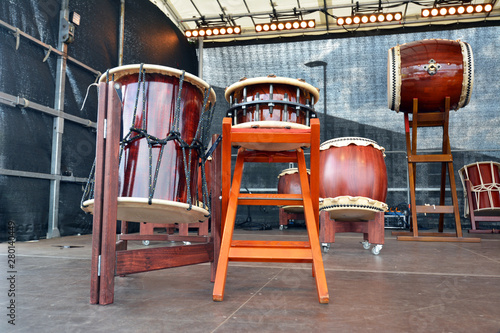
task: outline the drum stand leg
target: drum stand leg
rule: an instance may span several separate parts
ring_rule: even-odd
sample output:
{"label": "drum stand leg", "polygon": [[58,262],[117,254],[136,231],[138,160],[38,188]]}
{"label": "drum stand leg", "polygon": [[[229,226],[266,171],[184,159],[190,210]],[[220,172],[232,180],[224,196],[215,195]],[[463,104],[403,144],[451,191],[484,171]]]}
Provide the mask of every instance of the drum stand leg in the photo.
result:
{"label": "drum stand leg", "polygon": [[[455,179],[453,167],[453,159],[450,146],[448,129],[449,125],[450,97],[445,97],[445,108],[444,112],[418,113],[418,99],[413,99],[413,114],[411,122],[407,112],[405,112],[405,128],[410,190],[411,212],[412,216],[411,223],[412,230],[410,233],[406,232],[394,232],[391,234],[399,236],[396,239],[406,241],[428,241],[451,242],[480,242],[480,238],[464,238],[462,235]],[[442,163],[441,173],[440,196],[440,205],[416,205],[416,163],[431,163],[433,162]],[[417,131],[418,127],[442,127],[443,131],[442,150],[442,154],[417,154]],[[419,232],[418,228],[417,217],[417,213],[432,214],[440,214],[439,226],[438,233],[426,232]],[[449,213],[454,214],[455,222],[455,233],[443,233],[444,221],[444,213]],[[446,171],[448,171],[450,188],[452,199],[452,206],[444,206],[445,199]],[[410,138],[410,128],[413,130]]]}
{"label": "drum stand leg", "polygon": [[[224,118],[223,123],[222,201],[223,229],[219,259],[214,285],[213,296],[213,301],[222,301],[223,299],[229,261],[274,262],[289,262],[312,263],[313,276],[315,277],[318,299],[320,303],[329,303],[329,298],[318,235],[319,195],[319,123],[318,119],[311,119],[311,130],[231,129],[231,118]],[[309,242],[281,241],[233,240],[233,234],[237,207],[241,205],[303,205]],[[254,194],[240,193],[244,162],[276,163],[298,162],[302,194]],[[310,143],[311,148],[310,173],[310,184],[308,178],[306,164],[303,150],[299,148],[295,151],[281,152],[247,151],[243,148],[239,149],[235,165],[232,184],[231,183],[231,148],[234,142],[268,142],[289,143],[297,142]]]}
{"label": "drum stand leg", "polygon": [[[91,266],[90,303],[104,305],[114,303],[114,281],[115,275],[122,275],[207,262],[212,262],[211,280],[215,275],[214,257],[218,256],[217,238],[219,234],[218,224],[219,216],[212,215],[212,229],[213,237],[198,236],[200,244],[185,246],[173,246],[133,250],[126,250],[126,240],[140,240],[143,235],[125,234],[121,235],[118,244],[116,234],[119,159],[120,117],[121,102],[113,86],[114,82],[100,83],[99,87],[98,124],[96,151],[95,186]],[[214,180],[220,179],[220,168],[215,167],[212,175]],[[211,198],[214,207],[218,207],[218,199]],[[217,185],[212,184],[212,195],[216,194]],[[220,213],[220,208],[215,208],[215,214]],[[214,161],[220,159],[214,155]],[[219,152],[215,153],[220,156]]]}
{"label": "drum stand leg", "polygon": [[372,253],[378,255],[384,243],[385,238],[384,231],[384,213],[380,212],[376,213],[374,219],[367,221],[344,221],[331,219],[328,211],[320,211],[320,231],[319,238],[321,243],[334,243],[336,233],[344,233],[348,232],[363,233],[363,246],[368,250],[373,243]]}

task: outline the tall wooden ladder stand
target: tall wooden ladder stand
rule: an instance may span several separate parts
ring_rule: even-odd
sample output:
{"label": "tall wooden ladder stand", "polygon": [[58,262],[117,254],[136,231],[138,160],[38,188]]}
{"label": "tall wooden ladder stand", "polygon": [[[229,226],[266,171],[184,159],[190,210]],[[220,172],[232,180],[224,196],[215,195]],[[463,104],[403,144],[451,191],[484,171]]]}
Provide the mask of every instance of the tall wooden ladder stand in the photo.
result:
{"label": "tall wooden ladder stand", "polygon": [[[459,209],[453,165],[453,159],[449,139],[449,123],[450,97],[446,97],[444,103],[444,111],[440,112],[418,113],[418,98],[413,98],[413,107],[412,120],[409,120],[408,111],[404,115],[409,179],[411,212],[411,226],[412,230],[410,232],[396,231],[391,234],[398,236],[397,239],[403,241],[426,241],[449,242],[480,242],[479,238],[468,238],[463,237],[460,219]],[[442,164],[441,170],[440,201],[439,205],[416,205],[416,167],[417,163],[432,163],[434,162]],[[443,128],[442,150],[440,154],[417,154],[417,129],[425,127],[439,127]],[[419,232],[418,228],[417,215],[422,213],[427,214],[440,214],[438,228],[438,232]],[[454,214],[455,226],[455,233],[444,233],[444,213]],[[452,200],[452,205],[445,205],[446,178],[446,171],[448,171],[450,189]]]}

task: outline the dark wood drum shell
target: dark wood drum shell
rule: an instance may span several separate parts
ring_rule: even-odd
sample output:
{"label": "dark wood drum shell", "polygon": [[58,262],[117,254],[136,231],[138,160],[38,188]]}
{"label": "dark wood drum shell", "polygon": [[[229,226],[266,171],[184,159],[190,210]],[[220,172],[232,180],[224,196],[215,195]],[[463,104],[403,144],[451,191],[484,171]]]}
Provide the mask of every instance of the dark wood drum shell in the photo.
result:
{"label": "dark wood drum shell", "polygon": [[319,194],[321,198],[333,198],[341,196],[362,197],[370,198],[381,202],[385,202],[387,195],[387,172],[384,157],[383,149],[374,142],[370,140],[361,138],[340,138],[327,141],[321,145],[320,156],[320,181]]}
{"label": "dark wood drum shell", "polygon": [[[313,105],[318,101],[319,97],[318,89],[308,84],[302,80],[271,76],[259,78],[243,79],[227,88],[225,94],[226,98],[231,105],[235,125],[249,122],[266,121],[287,122],[305,125],[309,125],[309,118],[314,117]],[[307,111],[308,107],[311,111]]]}
{"label": "dark wood drum shell", "polygon": [[413,112],[413,99],[418,97],[418,112],[427,112],[443,111],[445,97],[450,96],[450,109],[456,110],[465,106],[470,102],[473,84],[474,65],[472,51],[470,45],[461,41],[438,39],[427,39],[396,46],[388,50],[388,73],[387,77],[388,91],[388,107],[393,111]]}

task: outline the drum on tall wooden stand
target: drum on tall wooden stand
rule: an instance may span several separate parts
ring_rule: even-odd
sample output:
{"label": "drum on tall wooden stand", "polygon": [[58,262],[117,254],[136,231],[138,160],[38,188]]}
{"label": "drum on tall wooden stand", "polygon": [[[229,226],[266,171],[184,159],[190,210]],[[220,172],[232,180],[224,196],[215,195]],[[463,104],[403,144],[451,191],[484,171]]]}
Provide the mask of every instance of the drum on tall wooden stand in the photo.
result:
{"label": "drum on tall wooden stand", "polygon": [[[444,241],[479,242],[479,238],[464,238],[462,234],[458,202],[449,135],[449,110],[457,110],[469,104],[473,87],[474,65],[472,50],[469,44],[458,40],[427,39],[396,46],[388,50],[388,70],[387,74],[388,94],[388,106],[391,110],[404,112],[405,130],[410,191],[411,221],[411,232],[392,232],[398,236],[398,240],[417,241]],[[416,184],[416,163],[442,163],[441,173],[440,200],[439,205],[417,205],[415,196]],[[443,128],[442,154],[417,154],[417,131],[418,127],[432,127]],[[417,214],[440,214],[438,232],[423,232],[419,234],[417,218]],[[454,214],[455,228],[455,233],[444,233],[444,213]],[[448,171],[452,205],[445,205],[446,175]]]}
{"label": "drum on tall wooden stand", "polygon": [[[141,64],[118,67],[110,70],[100,78],[98,124],[95,167],[91,173],[82,201],[81,208],[94,214],[93,223],[91,285],[91,304],[108,304],[114,301],[114,276],[207,262],[212,262],[212,278],[215,274],[214,256],[218,256],[218,248],[209,236],[188,238],[197,243],[181,250],[179,245],[127,251],[127,240],[144,240],[144,236],[135,234],[121,234],[116,244],[116,220],[167,224],[205,221],[209,215],[209,206],[198,199],[198,169],[210,139],[209,131],[215,103],[215,92],[202,80],[183,71],[162,66]],[[154,235],[156,240],[182,240],[166,235]],[[218,234],[216,223],[211,230]],[[189,255],[179,256],[181,252]]]}
{"label": "drum on tall wooden stand", "polygon": [[[298,172],[298,168],[291,167],[282,171],[278,176],[278,180],[277,191],[278,194],[302,194],[301,190],[300,177]],[[289,220],[304,220],[304,210],[303,205],[288,205],[279,207],[279,227],[282,231],[287,225],[288,227]],[[308,174],[310,173],[308,169]],[[310,176],[308,179],[310,180]]]}
{"label": "drum on tall wooden stand", "polygon": [[[321,214],[320,239],[321,243],[331,243],[335,241],[335,232],[362,232],[364,236],[363,247],[368,250],[372,244],[377,244],[372,247],[372,254],[379,254],[384,242],[384,220],[383,216],[388,207],[385,202],[387,194],[387,172],[384,157],[384,148],[378,145],[375,141],[363,138],[351,137],[333,139],[322,143],[320,147],[320,183],[319,194],[322,201],[320,205]],[[323,244],[324,250],[328,248],[328,244]]]}
{"label": "drum on tall wooden stand", "polygon": [[500,221],[500,163],[491,161],[487,162],[478,162],[466,165],[459,170],[459,174],[463,185],[465,198],[465,217],[469,216],[472,229],[468,232],[475,233],[500,233],[498,229],[481,230],[477,228],[476,222],[496,222]]}

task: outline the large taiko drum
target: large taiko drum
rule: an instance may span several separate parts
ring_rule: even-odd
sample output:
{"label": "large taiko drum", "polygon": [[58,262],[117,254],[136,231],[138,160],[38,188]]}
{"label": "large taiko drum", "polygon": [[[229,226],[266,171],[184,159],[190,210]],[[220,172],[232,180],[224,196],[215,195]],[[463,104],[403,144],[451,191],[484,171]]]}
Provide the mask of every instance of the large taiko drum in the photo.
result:
{"label": "large taiko drum", "polygon": [[384,157],[385,149],[372,140],[356,137],[342,137],[323,142],[320,147],[319,184],[319,195],[322,200],[319,209],[329,211],[330,218],[345,221],[372,220],[377,212],[386,211],[388,207],[385,202],[387,195],[387,172]]}
{"label": "large taiko drum", "polygon": [[[245,78],[226,88],[225,97],[230,104],[230,108],[227,112],[227,116],[233,118],[233,128],[281,128],[308,129],[310,119],[315,117],[314,104],[319,100],[319,90],[301,79],[294,79],[270,75],[269,77]],[[282,143],[243,143],[239,145],[249,149],[268,151],[278,151],[296,149],[298,144]]]}
{"label": "large taiko drum", "polygon": [[[302,194],[301,187],[300,176],[297,168],[289,168],[284,170],[278,175],[277,194]],[[286,212],[295,213],[303,213],[303,205],[288,205],[282,207]],[[307,170],[308,176],[308,180],[310,180],[310,172],[311,171]]]}
{"label": "large taiko drum", "polygon": [[471,208],[474,212],[475,215],[500,215],[500,163],[489,161],[491,162],[478,162],[467,165],[460,169],[459,173],[465,193],[467,194],[466,181],[470,181],[473,208],[468,206],[468,203],[466,199],[465,214],[467,217]]}
{"label": "large taiko drum", "polygon": [[[208,120],[205,117],[215,102],[215,92],[203,81],[195,76],[176,69],[162,66],[145,64],[123,66],[111,69],[100,78],[100,82],[112,81],[121,96],[122,104],[121,110],[112,110],[112,112],[121,112],[121,145],[119,175],[118,219],[137,222],[168,223],[188,223],[204,221],[209,214],[206,206],[198,200],[198,173],[200,149],[194,149],[193,141],[199,133],[200,122]],[[94,199],[90,198],[82,203],[82,209],[88,212],[93,212]]]}
{"label": "large taiko drum", "polygon": [[445,106],[445,98],[450,96],[450,109],[456,110],[465,106],[469,103],[473,86],[474,66],[472,49],[469,44],[458,40],[457,41],[440,39],[427,39],[396,46],[388,50],[387,86],[389,110],[413,113],[413,99],[418,97],[418,112],[427,112],[443,111]]}

